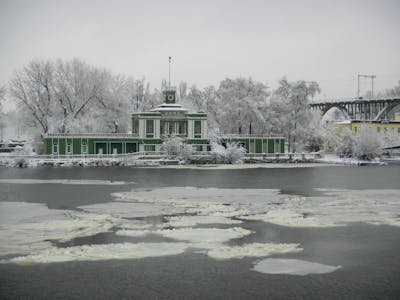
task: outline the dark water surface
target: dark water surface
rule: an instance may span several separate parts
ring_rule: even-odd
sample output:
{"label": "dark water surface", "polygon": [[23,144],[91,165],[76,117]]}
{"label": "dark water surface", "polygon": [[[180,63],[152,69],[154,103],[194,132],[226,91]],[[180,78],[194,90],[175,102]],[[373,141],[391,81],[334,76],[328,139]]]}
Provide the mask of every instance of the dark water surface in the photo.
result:
{"label": "dark water surface", "polygon": [[[339,265],[343,268],[331,273],[300,276],[263,274],[251,270],[256,258],[233,259],[218,261],[201,254],[188,251],[181,255],[131,260],[115,260],[92,262],[75,262],[28,265],[0,264],[0,299],[7,299],[400,299],[400,228],[392,226],[378,226],[356,223],[349,226],[328,228],[291,228],[255,221],[248,221],[239,225],[256,233],[230,242],[239,245],[244,243],[278,241],[284,243],[300,243],[304,251],[298,253],[281,255],[276,257],[293,258],[335,266]],[[0,169],[0,179],[71,179],[127,181],[135,184],[117,186],[44,184],[10,184],[0,183],[0,201],[10,201],[44,203],[53,209],[74,209],[80,205],[111,202],[111,193],[137,189],[176,186],[279,189],[283,192],[309,196],[319,193],[312,188],[347,189],[400,189],[400,165],[372,167],[329,167],[274,169],[211,170],[115,168],[70,168]],[[76,245],[142,241],[143,238],[118,237],[112,231],[57,244],[60,248]],[[168,239],[149,235],[147,241],[168,241]],[[154,218],[153,222],[162,222]]]}

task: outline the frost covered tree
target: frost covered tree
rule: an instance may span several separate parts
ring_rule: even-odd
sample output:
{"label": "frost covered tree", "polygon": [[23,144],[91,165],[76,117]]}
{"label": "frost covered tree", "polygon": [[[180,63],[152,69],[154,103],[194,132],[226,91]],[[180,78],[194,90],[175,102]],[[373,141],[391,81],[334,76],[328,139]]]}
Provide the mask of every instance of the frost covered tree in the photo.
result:
{"label": "frost covered tree", "polygon": [[324,150],[330,152],[334,152],[338,141],[337,126],[334,121],[333,123],[332,121],[328,121],[323,124],[322,129],[322,136],[323,140]]}
{"label": "frost covered tree", "polygon": [[5,99],[6,90],[4,86],[0,86],[0,141],[3,140],[4,136],[4,130],[6,126],[5,118],[5,114],[3,111],[3,102]]}
{"label": "frost covered tree", "polygon": [[310,129],[310,124],[311,112],[308,104],[311,97],[320,92],[319,85],[315,82],[308,83],[304,81],[290,82],[284,77],[279,82],[279,86],[276,90],[271,100],[271,105],[272,115],[270,119],[271,122],[274,126],[274,133],[282,133],[287,139],[289,152],[295,152],[303,146],[304,146],[305,136]]}
{"label": "frost covered tree", "polygon": [[352,157],[353,155],[355,144],[354,136],[349,128],[344,128],[339,135],[337,139],[335,150],[336,154],[341,157]]}
{"label": "frost covered tree", "polygon": [[202,91],[197,88],[196,85],[192,85],[185,99],[189,105],[190,106],[196,111],[205,111],[206,107],[205,106],[205,100]]}
{"label": "frost covered tree", "polygon": [[221,82],[217,91],[218,97],[218,102],[220,125],[221,133],[234,133],[243,134],[247,132],[248,134],[259,133],[263,130],[265,122],[264,113],[267,107],[267,98],[269,94],[266,85],[260,82],[253,81],[252,79],[241,78],[231,79],[228,78]]}
{"label": "frost covered tree", "polygon": [[180,82],[178,88],[178,96],[180,100],[185,99],[187,95],[187,83],[185,82]]}
{"label": "frost covered tree", "polygon": [[129,123],[126,112],[131,110],[132,86],[130,81],[124,77],[112,75],[109,71],[91,66],[77,59],[63,61],[59,59],[55,61],[50,60],[44,61],[33,60],[21,71],[16,73],[10,83],[10,96],[17,102],[18,114],[27,126],[37,128],[38,132],[43,134],[50,132],[58,133],[77,132],[113,132],[118,131],[116,124],[117,119],[119,130],[126,130]]}
{"label": "frost covered tree", "polygon": [[57,106],[57,100],[54,94],[54,85],[53,81],[54,75],[54,64],[50,61],[32,61],[21,71],[15,74],[11,81],[9,90],[11,97],[19,102],[17,106],[20,112],[21,117],[24,117],[23,121],[27,124],[37,128],[43,133],[48,133],[54,119]]}
{"label": "frost covered tree", "polygon": [[314,110],[310,110],[310,117],[308,125],[308,130],[304,134],[304,148],[306,151],[313,152],[319,151],[323,147],[324,141],[324,137],[325,133],[324,126],[320,124],[322,124],[322,116],[320,111]]}
{"label": "frost covered tree", "polygon": [[385,90],[384,92],[378,93],[378,95],[376,95],[380,98],[387,98],[396,97],[400,97],[400,80],[399,80],[396,86],[393,87]]}
{"label": "frost covered tree", "polygon": [[360,159],[370,160],[380,155],[381,151],[381,143],[379,138],[375,130],[366,124],[362,124],[364,125],[360,126],[355,138],[354,149],[354,156]]}

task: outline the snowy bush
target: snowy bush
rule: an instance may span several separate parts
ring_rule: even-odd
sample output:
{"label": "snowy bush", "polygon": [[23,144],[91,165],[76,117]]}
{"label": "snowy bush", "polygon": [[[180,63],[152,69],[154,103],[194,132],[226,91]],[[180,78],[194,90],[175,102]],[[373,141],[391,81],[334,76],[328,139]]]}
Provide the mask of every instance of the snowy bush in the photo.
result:
{"label": "snowy bush", "polygon": [[370,126],[366,125],[360,126],[357,134],[355,138],[354,151],[354,156],[360,159],[370,160],[380,155],[381,151],[381,143],[379,138],[376,132]]}
{"label": "snowy bush", "polygon": [[233,164],[238,163],[242,163],[245,155],[246,151],[242,146],[235,143],[227,143],[227,146],[225,152],[225,163]]}
{"label": "snowy bush", "polygon": [[336,146],[335,151],[338,156],[350,157],[353,156],[354,147],[355,141],[352,133],[350,129],[348,128],[344,128],[338,137]]}
{"label": "snowy bush", "polygon": [[192,146],[185,143],[184,144],[184,139],[181,138],[176,136],[172,136],[165,139],[164,140],[162,145],[161,146],[161,151],[166,153],[166,155],[170,158],[177,158],[185,160],[187,160],[189,157],[193,152],[193,148]]}
{"label": "snowy bush", "polygon": [[240,163],[243,161],[246,151],[242,146],[237,144],[238,143],[227,143],[226,147],[217,142],[211,142],[211,155],[213,159],[216,163],[226,163],[231,164]]}

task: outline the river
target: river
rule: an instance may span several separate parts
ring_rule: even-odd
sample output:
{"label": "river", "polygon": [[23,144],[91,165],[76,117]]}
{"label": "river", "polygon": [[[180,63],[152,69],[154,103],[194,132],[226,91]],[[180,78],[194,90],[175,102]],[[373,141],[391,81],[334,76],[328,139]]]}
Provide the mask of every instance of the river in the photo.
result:
{"label": "river", "polygon": [[400,165],[351,167],[347,166],[308,166],[294,167],[218,169],[196,167],[190,168],[124,168],[120,167],[94,168],[36,168],[28,169],[0,168],[0,299],[371,299],[400,299]]}

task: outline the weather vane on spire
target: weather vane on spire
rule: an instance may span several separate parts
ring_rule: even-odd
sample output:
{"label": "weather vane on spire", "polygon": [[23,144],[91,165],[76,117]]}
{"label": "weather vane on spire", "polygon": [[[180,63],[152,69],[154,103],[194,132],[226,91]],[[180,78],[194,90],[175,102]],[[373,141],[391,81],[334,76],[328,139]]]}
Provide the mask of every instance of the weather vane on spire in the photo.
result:
{"label": "weather vane on spire", "polygon": [[168,86],[171,87],[171,56],[169,56],[169,77]]}

